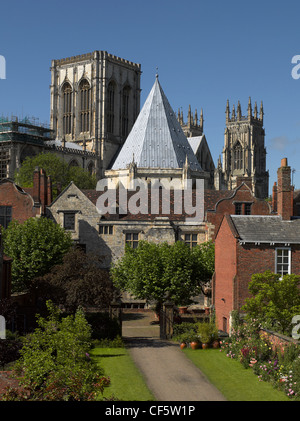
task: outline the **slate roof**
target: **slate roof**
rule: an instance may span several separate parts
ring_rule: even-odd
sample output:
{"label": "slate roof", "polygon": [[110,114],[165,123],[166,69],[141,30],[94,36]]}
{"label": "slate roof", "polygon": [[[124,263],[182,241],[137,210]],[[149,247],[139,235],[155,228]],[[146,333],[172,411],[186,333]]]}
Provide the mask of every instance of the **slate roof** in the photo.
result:
{"label": "slate roof", "polygon": [[261,243],[300,244],[300,219],[282,220],[281,216],[249,216],[231,215],[230,217],[239,239],[241,242],[250,243]]}
{"label": "slate roof", "polygon": [[157,76],[155,82],[134,125],[125,142],[111,169],[114,170],[125,169],[134,160],[138,168],[183,168],[187,157],[189,166],[192,171],[203,171],[197,159],[189,142],[184,134],[179,122],[167,99],[159,82]]}

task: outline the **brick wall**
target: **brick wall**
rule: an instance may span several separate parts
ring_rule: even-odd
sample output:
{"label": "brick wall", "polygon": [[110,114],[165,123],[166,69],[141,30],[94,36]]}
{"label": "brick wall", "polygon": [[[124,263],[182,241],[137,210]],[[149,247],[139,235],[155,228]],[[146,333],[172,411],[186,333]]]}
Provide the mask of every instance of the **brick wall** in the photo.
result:
{"label": "brick wall", "polygon": [[219,329],[228,331],[224,325],[224,321],[226,323],[228,328],[230,312],[234,307],[234,293],[236,269],[237,257],[236,253],[237,241],[235,237],[232,234],[228,219],[224,217],[223,222],[219,230],[215,243],[215,272],[212,287],[212,299],[215,307],[217,323]]}
{"label": "brick wall", "polygon": [[[223,197],[221,196],[219,200],[215,199],[216,201],[214,205],[216,207],[213,209],[208,209],[206,213],[206,220],[215,226],[214,233],[217,233],[222,220],[225,214],[235,214],[235,202],[244,203],[252,203],[251,208],[251,215],[269,215],[271,212],[271,208],[268,203],[264,200],[254,197],[252,193],[247,185],[243,183],[238,187],[235,191],[227,192],[227,197]],[[208,195],[206,192],[206,196]],[[208,201],[207,196],[206,199]]]}

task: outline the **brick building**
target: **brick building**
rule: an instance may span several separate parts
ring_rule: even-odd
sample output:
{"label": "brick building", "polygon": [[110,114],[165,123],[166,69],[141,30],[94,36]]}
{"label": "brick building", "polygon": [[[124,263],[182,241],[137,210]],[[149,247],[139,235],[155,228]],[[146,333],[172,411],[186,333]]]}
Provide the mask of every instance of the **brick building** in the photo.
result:
{"label": "brick building", "polygon": [[235,310],[240,310],[249,294],[248,287],[252,274],[265,272],[267,270],[284,275],[292,273],[300,274],[300,218],[294,215],[294,189],[291,183],[291,169],[287,164],[287,160],[283,159],[278,170],[278,183],[273,186],[273,215],[233,215],[225,214],[216,235],[215,242],[215,272],[212,284],[212,295],[219,329],[229,332],[230,326],[230,311]]}
{"label": "brick building", "polygon": [[16,220],[22,223],[31,217],[40,216],[45,216],[46,206],[52,202],[52,187],[51,178],[46,176],[45,171],[37,168],[34,172],[33,177],[33,188],[22,188],[16,184],[13,180],[6,178],[0,179],[0,225],[6,228],[10,221]]}

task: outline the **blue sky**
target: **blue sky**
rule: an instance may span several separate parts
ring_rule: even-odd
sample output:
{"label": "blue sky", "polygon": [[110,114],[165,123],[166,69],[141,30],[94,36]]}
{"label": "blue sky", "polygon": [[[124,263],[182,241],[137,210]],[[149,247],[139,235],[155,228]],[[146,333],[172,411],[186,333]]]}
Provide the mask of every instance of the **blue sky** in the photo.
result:
{"label": "blue sky", "polygon": [[274,183],[281,158],[287,157],[289,164],[295,171],[293,180],[296,188],[300,188],[300,81],[292,78],[292,57],[300,54],[300,4],[295,1],[239,1],[153,0],[69,1],[28,1],[2,2],[0,14],[0,54],[6,59],[6,79],[0,79],[0,115],[35,116],[41,122],[49,122],[50,106],[50,70],[51,60],[104,49],[112,54],[142,64],[141,86],[142,90],[141,103],[142,106],[154,82],[157,66],[161,84],[175,113],[181,106],[186,120],[189,103],[193,111],[203,108],[204,116],[204,131],[210,147],[215,165],[224,145],[225,111],[227,98],[230,103],[230,108],[240,100],[242,112],[246,114],[249,95],[253,103],[263,101],[265,114],[264,125],[266,133],[267,165],[270,175],[270,187]]}

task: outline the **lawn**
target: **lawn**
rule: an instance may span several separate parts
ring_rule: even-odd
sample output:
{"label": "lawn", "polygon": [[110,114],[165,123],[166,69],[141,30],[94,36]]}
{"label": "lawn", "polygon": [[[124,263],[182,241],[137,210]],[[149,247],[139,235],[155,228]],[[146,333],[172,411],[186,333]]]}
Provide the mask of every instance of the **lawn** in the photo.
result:
{"label": "lawn", "polygon": [[211,383],[218,388],[228,401],[289,401],[290,399],[282,392],[275,389],[269,382],[260,382],[251,369],[245,369],[239,361],[226,357],[226,355],[218,349],[194,350],[187,348],[184,351],[187,357],[204,373]]}
{"label": "lawn", "polygon": [[104,348],[96,347],[91,351],[91,356],[99,365],[104,371],[106,375],[110,377],[111,383],[109,387],[105,388],[104,397],[108,398],[113,396],[119,400],[126,401],[153,401],[155,400],[153,396],[146,386],[142,376],[132,361],[126,348]]}

